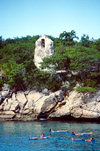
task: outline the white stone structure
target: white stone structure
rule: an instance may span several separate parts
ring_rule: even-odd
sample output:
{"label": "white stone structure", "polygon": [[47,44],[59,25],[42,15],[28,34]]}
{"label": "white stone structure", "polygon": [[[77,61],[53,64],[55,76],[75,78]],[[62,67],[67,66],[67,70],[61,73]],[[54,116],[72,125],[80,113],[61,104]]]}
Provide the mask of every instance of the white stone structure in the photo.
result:
{"label": "white stone structure", "polygon": [[44,57],[48,57],[49,56],[54,55],[53,41],[45,35],[44,35],[42,36],[36,41],[35,46],[35,47],[34,62],[37,68],[40,68],[40,64],[43,60]]}

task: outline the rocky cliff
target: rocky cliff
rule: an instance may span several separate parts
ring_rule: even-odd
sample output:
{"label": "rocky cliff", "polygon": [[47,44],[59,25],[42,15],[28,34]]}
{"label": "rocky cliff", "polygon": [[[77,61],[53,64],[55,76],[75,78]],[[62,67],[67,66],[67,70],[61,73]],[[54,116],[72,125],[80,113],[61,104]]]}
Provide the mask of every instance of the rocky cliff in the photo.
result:
{"label": "rocky cliff", "polygon": [[41,93],[36,91],[28,91],[22,92],[22,91],[15,93],[11,92],[8,86],[6,85],[5,85],[0,93],[0,121],[11,120],[25,120],[23,121],[34,120],[43,119],[43,118],[51,120],[55,120],[59,119],[68,120],[72,118],[75,119],[85,119],[85,120],[89,119],[94,120],[94,119],[99,120],[100,118],[100,91],[99,91],[95,93],[79,93],[75,91],[70,92],[67,96],[64,96],[64,93],[60,90],[53,93],[46,90],[45,90],[42,92]]}

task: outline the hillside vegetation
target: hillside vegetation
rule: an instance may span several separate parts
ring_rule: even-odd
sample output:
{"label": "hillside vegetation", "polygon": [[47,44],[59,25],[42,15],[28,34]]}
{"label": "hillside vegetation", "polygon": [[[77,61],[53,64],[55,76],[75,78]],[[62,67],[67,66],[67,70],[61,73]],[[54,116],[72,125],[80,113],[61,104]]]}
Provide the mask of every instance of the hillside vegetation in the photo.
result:
{"label": "hillside vegetation", "polygon": [[33,59],[34,59],[34,54],[35,42],[39,37],[39,35],[33,36],[28,36],[20,38],[9,39],[3,40],[2,36],[1,38],[0,36],[0,71],[2,75],[3,78],[0,78],[0,90],[5,82],[9,84],[11,89],[15,91],[21,90],[34,89],[41,91],[45,88],[46,88],[52,91],[57,91],[55,90],[61,89],[65,91],[68,90],[72,90],[78,82],[79,86],[76,90],[80,92],[92,91],[96,91],[96,90],[100,85],[99,78],[100,80],[100,39],[94,40],[95,39],[90,40],[88,35],[84,35],[82,36],[80,41],[76,39],[78,39],[74,30],[70,31],[72,32],[67,32],[65,31],[57,38],[50,36],[49,36],[54,42],[54,47],[55,55],[51,57],[47,58],[44,58],[42,65],[41,63],[41,68],[52,68],[52,71],[65,70],[66,72],[58,74],[55,74],[55,72],[50,73],[42,71],[41,71],[35,67]]}

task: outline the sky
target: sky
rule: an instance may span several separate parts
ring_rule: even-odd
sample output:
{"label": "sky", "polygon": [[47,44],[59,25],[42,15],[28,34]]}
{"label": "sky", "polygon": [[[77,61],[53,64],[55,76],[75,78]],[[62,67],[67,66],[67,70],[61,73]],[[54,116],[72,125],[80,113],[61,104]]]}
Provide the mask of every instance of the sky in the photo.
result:
{"label": "sky", "polygon": [[83,34],[89,35],[90,39],[92,38],[96,39],[100,38],[100,0],[0,0],[0,34],[3,38],[3,39],[20,37],[24,37],[28,35],[32,36],[35,35],[44,35],[42,34],[50,35],[55,37],[59,37],[60,33],[64,32],[62,31],[70,32],[71,30],[75,30],[76,34],[80,39]]}

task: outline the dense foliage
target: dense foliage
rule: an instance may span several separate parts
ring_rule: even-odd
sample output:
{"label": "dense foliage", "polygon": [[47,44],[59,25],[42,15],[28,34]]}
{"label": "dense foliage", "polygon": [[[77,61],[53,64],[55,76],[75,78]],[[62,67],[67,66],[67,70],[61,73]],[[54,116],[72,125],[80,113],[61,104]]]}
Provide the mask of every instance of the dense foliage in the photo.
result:
{"label": "dense foliage", "polygon": [[[80,89],[79,87],[78,91],[92,91],[96,90],[91,88],[96,88],[99,86],[100,72],[100,39],[94,40],[95,39],[90,40],[88,35],[84,35],[82,36],[80,41],[74,41],[78,39],[74,30],[70,31],[72,32],[67,32],[65,31],[57,38],[50,36],[49,37],[54,41],[54,45],[55,55],[51,57],[47,58],[44,58],[42,65],[41,63],[41,68],[47,68],[52,69],[52,73],[41,71],[35,67],[33,60],[34,58],[34,54],[35,42],[39,37],[38,35],[33,37],[29,36],[20,38],[10,39],[3,40],[2,35],[0,38],[0,74],[1,72],[3,78],[0,78],[0,90],[4,83],[8,83],[12,89],[16,91],[18,90],[35,89],[40,91],[45,88],[47,88],[52,91],[54,91],[58,89],[68,90],[73,89],[73,88],[78,82],[80,85]],[[67,71],[62,74],[57,74],[55,73],[59,70],[63,70]],[[82,89],[81,90],[81,86],[86,87]]]}

